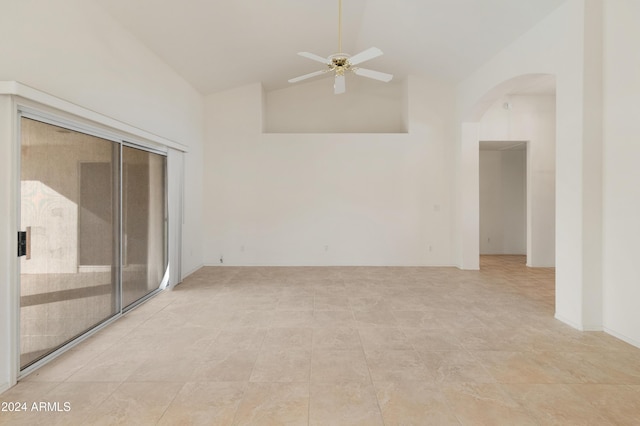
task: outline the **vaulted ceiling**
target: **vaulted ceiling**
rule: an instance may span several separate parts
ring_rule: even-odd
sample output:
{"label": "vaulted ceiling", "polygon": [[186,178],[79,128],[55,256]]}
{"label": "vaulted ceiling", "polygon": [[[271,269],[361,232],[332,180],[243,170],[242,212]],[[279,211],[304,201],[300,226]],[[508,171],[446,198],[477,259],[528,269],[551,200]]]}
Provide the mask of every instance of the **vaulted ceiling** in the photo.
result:
{"label": "vaulted ceiling", "polygon": [[[259,81],[269,90],[286,87],[289,78],[321,69],[322,65],[296,55],[298,51],[307,51],[325,57],[338,52],[338,0],[93,0],[197,89],[205,94]],[[372,46],[382,49],[385,55],[366,63],[366,67],[393,74],[400,80],[409,74],[428,75],[453,82],[461,80],[559,6],[563,0],[343,0],[343,52],[353,54]]]}

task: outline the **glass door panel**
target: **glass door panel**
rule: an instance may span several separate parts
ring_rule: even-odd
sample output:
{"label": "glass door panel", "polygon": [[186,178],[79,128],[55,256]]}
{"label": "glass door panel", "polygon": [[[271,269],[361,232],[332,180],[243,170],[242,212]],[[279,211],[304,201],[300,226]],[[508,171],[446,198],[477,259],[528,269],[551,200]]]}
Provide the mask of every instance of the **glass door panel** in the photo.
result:
{"label": "glass door panel", "polygon": [[164,275],[167,264],[167,239],[165,185],[166,157],[161,155],[125,146],[122,151],[123,169],[123,251],[122,282],[122,303],[125,308],[158,288]]}
{"label": "glass door panel", "polygon": [[23,369],[112,316],[119,311],[118,301],[117,270],[119,255],[118,223],[119,215],[119,144],[103,139],[31,119],[21,117],[21,227],[30,234],[30,254],[20,260],[21,323],[20,364]]}

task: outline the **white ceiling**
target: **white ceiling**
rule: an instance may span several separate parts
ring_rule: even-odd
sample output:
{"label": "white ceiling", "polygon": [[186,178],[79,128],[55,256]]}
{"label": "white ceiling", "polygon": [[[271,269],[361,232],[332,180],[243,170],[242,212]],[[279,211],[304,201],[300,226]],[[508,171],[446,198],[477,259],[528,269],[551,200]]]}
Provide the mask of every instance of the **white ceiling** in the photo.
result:
{"label": "white ceiling", "polygon": [[[337,51],[338,0],[167,0],[93,0],[201,92],[205,94],[259,81],[269,90],[285,87],[289,78],[322,69],[323,65],[295,55],[300,51],[308,51],[325,57]],[[352,55],[372,46],[382,49],[386,55],[366,63],[365,67],[393,74],[402,80],[407,74],[428,75],[455,82],[470,74],[489,58],[529,29],[566,0],[343,0],[343,51]]]}

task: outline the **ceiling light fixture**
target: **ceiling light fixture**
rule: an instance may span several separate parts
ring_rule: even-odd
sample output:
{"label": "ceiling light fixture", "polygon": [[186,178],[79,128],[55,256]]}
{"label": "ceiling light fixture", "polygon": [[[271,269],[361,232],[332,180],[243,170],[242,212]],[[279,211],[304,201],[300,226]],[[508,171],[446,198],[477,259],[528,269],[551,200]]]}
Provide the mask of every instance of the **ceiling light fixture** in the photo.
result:
{"label": "ceiling light fixture", "polygon": [[360,63],[367,61],[382,55],[383,53],[379,48],[372,47],[353,56],[342,52],[342,0],[338,0],[338,53],[331,55],[327,58],[308,52],[299,52],[298,55],[325,64],[328,68],[323,70],[317,71],[288,80],[289,83],[294,83],[333,71],[335,76],[334,87],[334,93],[339,94],[344,93],[346,89],[345,73],[352,72],[357,75],[385,82],[389,82],[393,77],[393,75],[377,71],[356,67]]}

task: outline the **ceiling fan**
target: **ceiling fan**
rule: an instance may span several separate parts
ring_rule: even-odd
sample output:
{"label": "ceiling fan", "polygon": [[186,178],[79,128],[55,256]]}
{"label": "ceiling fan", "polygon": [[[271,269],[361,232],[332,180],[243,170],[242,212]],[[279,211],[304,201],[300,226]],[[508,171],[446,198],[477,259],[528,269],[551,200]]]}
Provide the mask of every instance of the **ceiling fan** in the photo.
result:
{"label": "ceiling fan", "polygon": [[356,65],[384,54],[379,48],[372,47],[361,52],[353,56],[342,52],[342,0],[339,0],[338,45],[338,53],[331,55],[327,58],[308,52],[299,52],[298,55],[327,65],[326,69],[307,74],[288,80],[289,83],[294,83],[333,71],[335,76],[334,89],[334,94],[343,94],[346,90],[345,73],[352,72],[357,75],[385,82],[389,82],[393,77],[393,75],[381,72],[358,67]]}

